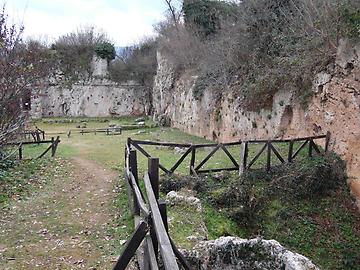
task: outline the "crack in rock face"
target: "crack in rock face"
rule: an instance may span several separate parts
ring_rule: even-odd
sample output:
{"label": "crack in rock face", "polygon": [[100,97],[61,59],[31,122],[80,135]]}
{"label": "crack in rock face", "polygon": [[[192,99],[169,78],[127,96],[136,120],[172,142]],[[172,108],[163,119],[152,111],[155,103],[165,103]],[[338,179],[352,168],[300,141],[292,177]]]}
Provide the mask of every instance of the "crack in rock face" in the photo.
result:
{"label": "crack in rock face", "polygon": [[187,254],[188,259],[194,269],[231,270],[239,269],[250,270],[272,270],[276,269],[287,270],[321,270],[317,266],[312,263],[309,259],[299,254],[290,251],[285,248],[278,242],[274,240],[263,240],[259,238],[250,240],[237,238],[238,237],[222,237],[218,239],[210,241],[204,241],[195,246],[192,251]]}

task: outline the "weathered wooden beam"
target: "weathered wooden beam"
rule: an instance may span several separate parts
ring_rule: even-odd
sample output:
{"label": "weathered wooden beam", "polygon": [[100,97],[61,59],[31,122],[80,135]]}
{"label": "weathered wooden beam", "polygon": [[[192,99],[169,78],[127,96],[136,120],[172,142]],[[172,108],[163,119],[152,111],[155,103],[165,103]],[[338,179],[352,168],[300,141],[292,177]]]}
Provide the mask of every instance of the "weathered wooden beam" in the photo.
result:
{"label": "weathered wooden beam", "polygon": [[285,163],[285,160],[284,159],[274,146],[274,145],[270,143],[270,145],[271,149],[276,156],[280,161],[281,163]]}
{"label": "weathered wooden beam", "polygon": [[[131,214],[134,215],[135,215],[135,211],[134,207],[135,203],[134,193],[132,188],[132,184],[130,182],[129,176],[127,168],[124,168],[124,180],[126,188],[128,201],[128,205],[130,209]],[[139,214],[139,211],[137,211],[137,214]]]}
{"label": "weathered wooden beam", "polygon": [[221,147],[222,149],[225,153],[230,159],[235,167],[239,168],[239,165],[235,159],[224,145],[222,143]]}
{"label": "weathered wooden beam", "polygon": [[[278,139],[270,140],[272,143],[276,143],[287,142],[294,141],[294,142],[307,140],[310,139],[321,139],[326,138],[326,135],[318,135],[318,136],[300,137],[301,138],[287,139]],[[267,143],[269,140],[251,140],[247,141],[250,143]]]}
{"label": "weathered wooden beam", "polygon": [[[133,141],[131,141],[131,144],[142,153],[145,157],[149,158],[153,157],[148,153],[139,145],[135,142]],[[165,173],[170,174],[170,171],[165,168],[165,167],[160,164],[159,165],[160,169],[162,169]]]}
{"label": "weathered wooden beam", "polygon": [[247,165],[247,169],[250,169],[251,167],[256,161],[264,151],[266,149],[267,145],[266,142],[263,147],[260,150],[251,161],[250,160],[248,167]]}
{"label": "weathered wooden beam", "polygon": [[[198,148],[200,148],[215,147],[219,144],[217,143],[209,143],[205,144],[193,144],[193,147]],[[227,146],[232,146],[241,145],[242,143],[242,141],[236,141],[238,142],[222,143],[222,145]]]}
{"label": "weathered wooden beam", "polygon": [[175,254],[175,255],[185,270],[192,270],[189,264],[186,259],[178,249],[172,239],[170,237],[170,240],[173,250]]}
{"label": "weathered wooden beam", "polygon": [[221,148],[221,144],[219,144],[205,157],[195,169],[195,171],[198,171],[212,156]]}
{"label": "weathered wooden beam", "polygon": [[147,216],[149,215],[149,211],[143,199],[143,196],[140,189],[137,184],[133,175],[130,173],[130,182],[132,186],[134,193],[135,197],[135,201],[136,201],[138,206],[142,212],[143,212],[145,216]]}
{"label": "weathered wooden beam", "polygon": [[22,160],[23,156],[22,149],[22,145],[20,145],[18,149],[19,151],[19,160]]}
{"label": "weathered wooden beam", "polygon": [[288,158],[288,162],[290,163],[292,162],[293,152],[294,141],[291,140],[289,143]]}
{"label": "weathered wooden beam", "polygon": [[[148,173],[153,193],[157,202],[159,199],[159,159],[157,158],[148,158]],[[156,227],[152,225],[150,230],[150,234],[152,241],[153,247],[155,254],[156,258],[158,255],[158,241],[156,235],[155,228]],[[152,224],[153,224],[153,217],[151,219]]]}
{"label": "weathered wooden beam", "polygon": [[47,141],[33,142],[35,141],[27,142],[13,142],[4,144],[4,146],[10,146],[22,144],[25,145],[46,144],[52,143],[52,140],[45,140]]}
{"label": "weathered wooden beam", "polygon": [[194,172],[193,171],[195,166],[196,156],[196,148],[193,146],[191,146],[191,153],[190,168],[189,167],[190,174],[191,176]]}
{"label": "weathered wooden beam", "polygon": [[326,135],[325,149],[325,153],[327,153],[329,150],[330,141],[331,137],[331,133],[328,131]]}
{"label": "weathered wooden beam", "polygon": [[184,160],[190,153],[191,151],[192,153],[192,147],[190,147],[180,158],[170,170],[171,173],[175,173],[174,172]]}
{"label": "weathered wooden beam", "polygon": [[308,149],[308,156],[311,157],[313,156],[313,144],[314,144],[312,139],[309,140]]}
{"label": "weathered wooden beam", "polygon": [[295,159],[296,157],[299,153],[306,145],[309,141],[308,139],[306,140],[302,143],[302,144],[297,150],[292,157],[292,159]]}
{"label": "weathered wooden beam", "polygon": [[114,270],[126,270],[127,267],[129,263],[135,254],[136,251],[145,237],[148,231],[148,226],[145,222],[141,222],[137,227],[130,240],[127,242],[125,247],[122,253],[113,269]]}
{"label": "weathered wooden beam", "polygon": [[192,173],[192,175],[196,175],[194,176],[198,177],[198,173],[192,165],[190,168],[190,169]]}
{"label": "weathered wooden beam", "polygon": [[271,153],[272,149],[271,147],[271,143],[269,140],[267,143],[267,154],[266,167],[266,171],[269,172],[270,172],[271,168]]}
{"label": "weathered wooden beam", "polygon": [[152,220],[154,227],[158,243],[159,243],[160,253],[163,260],[164,266],[166,270],[178,270],[179,268],[177,264],[175,255],[170,241],[165,228],[158,206],[157,200],[154,193],[150,179],[149,175],[147,172],[144,177],[145,188],[148,196],[148,199],[152,216]]}
{"label": "weathered wooden beam", "polygon": [[248,143],[247,141],[243,141],[243,143],[241,145],[240,158],[239,175],[242,175],[245,171],[247,167],[248,149]]}
{"label": "weathered wooden beam", "polygon": [[138,183],[138,173],[137,158],[137,154],[136,150],[130,150],[128,157],[129,159],[129,166],[130,170],[133,175],[135,179],[136,183]]}
{"label": "weathered wooden beam", "polygon": [[312,142],[312,148],[319,154],[321,154],[321,152],[317,144],[313,141]]}
{"label": "weathered wooden beam", "polygon": [[162,219],[166,230],[168,233],[168,227],[167,210],[167,206],[165,201],[158,201],[159,208]]}
{"label": "weathered wooden beam", "polygon": [[147,145],[156,146],[173,147],[190,147],[193,145],[189,144],[174,143],[164,142],[157,142],[142,140],[135,140],[131,139],[131,142],[140,145]]}
{"label": "weathered wooden beam", "polygon": [[225,171],[238,171],[239,169],[238,167],[235,167],[231,168],[218,168],[212,169],[200,170],[196,171],[198,174],[203,173],[211,173]]}
{"label": "weathered wooden beam", "polygon": [[150,236],[146,236],[146,243],[145,247],[147,255],[147,259],[148,259],[146,263],[148,264],[151,270],[158,270],[159,268],[156,255],[154,248],[153,241],[152,243],[152,239]]}

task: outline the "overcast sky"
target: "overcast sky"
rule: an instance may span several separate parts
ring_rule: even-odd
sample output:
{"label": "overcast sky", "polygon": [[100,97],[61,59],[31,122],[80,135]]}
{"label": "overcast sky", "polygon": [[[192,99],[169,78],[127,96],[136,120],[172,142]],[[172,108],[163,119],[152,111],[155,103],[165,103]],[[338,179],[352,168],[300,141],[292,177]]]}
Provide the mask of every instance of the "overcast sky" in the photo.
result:
{"label": "overcast sky", "polygon": [[12,21],[19,23],[24,21],[25,29],[25,36],[33,36],[37,38],[46,39],[49,43],[57,37],[75,30],[80,26],[93,25],[107,32],[110,37],[116,46],[123,46],[130,45],[139,41],[144,36],[148,36],[154,34],[153,29],[153,25],[163,19],[166,9],[165,0],[0,0],[6,3],[6,9],[10,16]]}

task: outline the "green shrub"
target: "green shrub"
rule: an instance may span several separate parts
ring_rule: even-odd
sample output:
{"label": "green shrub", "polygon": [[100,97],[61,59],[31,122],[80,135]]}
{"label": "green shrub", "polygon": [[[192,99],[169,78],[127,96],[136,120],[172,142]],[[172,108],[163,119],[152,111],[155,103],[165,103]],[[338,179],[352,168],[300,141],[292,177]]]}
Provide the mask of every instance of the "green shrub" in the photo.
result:
{"label": "green shrub", "polygon": [[97,44],[95,47],[95,52],[99,57],[103,59],[107,59],[109,61],[115,59],[116,53],[114,45],[108,42],[102,42],[104,43]]}
{"label": "green shrub", "polygon": [[359,38],[360,36],[360,9],[355,9],[345,8],[342,15],[345,22],[347,23],[348,27],[347,31],[346,31],[348,36],[352,38]]}

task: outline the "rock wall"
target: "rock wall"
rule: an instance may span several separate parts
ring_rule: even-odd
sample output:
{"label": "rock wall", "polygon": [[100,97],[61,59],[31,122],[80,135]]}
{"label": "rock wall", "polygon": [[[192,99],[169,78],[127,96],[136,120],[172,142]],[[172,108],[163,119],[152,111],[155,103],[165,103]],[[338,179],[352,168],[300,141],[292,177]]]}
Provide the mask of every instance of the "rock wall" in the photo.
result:
{"label": "rock wall", "polygon": [[182,74],[179,78],[175,78],[171,65],[159,54],[158,58],[158,70],[153,92],[154,114],[159,115],[165,115],[171,119],[172,126],[187,132],[222,142],[249,139],[264,139],[323,134],[330,130],[332,135],[331,148],[347,161],[348,174],[350,178],[349,183],[354,194],[358,197],[360,206],[360,72],[360,44],[355,45],[343,40],[339,47],[335,64],[328,67],[328,71],[320,73],[314,78],[313,89],[314,94],[309,104],[308,108],[304,109],[297,101],[293,93],[280,89],[273,99],[272,109],[253,112],[244,110],[241,98],[229,91],[223,93],[221,98],[216,98],[216,94],[209,89],[205,90],[201,99],[197,101],[193,96],[193,90],[197,77],[189,73]]}
{"label": "rock wall", "polygon": [[112,82],[105,80],[93,80],[86,84],[76,84],[68,88],[58,85],[53,86],[32,95],[31,108],[31,114],[33,118],[50,117],[56,116],[61,117],[65,116],[76,117],[84,116],[85,117],[102,117],[113,116],[144,115],[148,113],[150,101],[149,92],[145,90],[142,86],[132,84],[122,85],[118,85]]}
{"label": "rock wall", "polygon": [[92,75],[89,80],[78,82],[72,85],[66,86],[64,74],[59,70],[53,77],[49,78],[50,87],[32,92],[31,99],[31,118],[54,117],[52,116],[61,117],[65,116],[72,117],[98,117],[117,116],[140,115],[148,115],[151,104],[151,96],[149,90],[144,87],[133,82],[129,82],[120,85],[107,79],[109,75],[108,72],[108,60],[94,56],[92,62]]}
{"label": "rock wall", "polygon": [[299,254],[288,250],[282,246],[275,240],[249,239],[242,239],[235,237],[222,237],[215,240],[209,241],[204,241],[197,244],[189,254],[187,254],[188,259],[193,269],[231,270],[238,269],[267,270],[277,269],[292,270],[321,270],[307,258]]}

